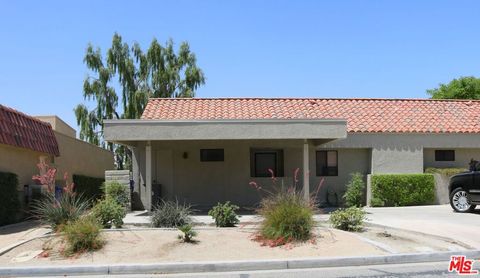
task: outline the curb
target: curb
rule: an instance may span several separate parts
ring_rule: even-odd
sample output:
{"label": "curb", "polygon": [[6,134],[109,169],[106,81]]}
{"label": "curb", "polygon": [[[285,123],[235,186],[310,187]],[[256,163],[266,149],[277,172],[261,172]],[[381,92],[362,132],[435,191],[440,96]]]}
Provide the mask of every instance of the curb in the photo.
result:
{"label": "curb", "polygon": [[90,265],[84,265],[70,266],[66,265],[52,266],[26,267],[0,267],[0,276],[53,276],[76,275],[98,275],[121,274],[160,274],[216,272],[271,270],[311,268],[337,267],[373,265],[415,263],[449,261],[451,256],[456,255],[462,255],[472,259],[480,259],[480,250],[473,250],[471,251],[427,253],[422,253],[400,254],[381,256],[347,257],[318,258],[291,259],[243,261],[221,261],[199,262],[175,263],[141,264]]}

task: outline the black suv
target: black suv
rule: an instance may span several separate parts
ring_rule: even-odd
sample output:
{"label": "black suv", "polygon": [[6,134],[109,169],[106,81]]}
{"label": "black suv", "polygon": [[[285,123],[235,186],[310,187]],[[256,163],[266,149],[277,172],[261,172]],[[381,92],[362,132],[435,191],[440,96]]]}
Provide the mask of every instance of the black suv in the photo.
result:
{"label": "black suv", "polygon": [[475,169],[478,171],[473,171],[461,173],[455,175],[450,178],[449,189],[449,196],[451,207],[457,212],[469,212],[475,210],[476,205],[480,205],[480,169]]}

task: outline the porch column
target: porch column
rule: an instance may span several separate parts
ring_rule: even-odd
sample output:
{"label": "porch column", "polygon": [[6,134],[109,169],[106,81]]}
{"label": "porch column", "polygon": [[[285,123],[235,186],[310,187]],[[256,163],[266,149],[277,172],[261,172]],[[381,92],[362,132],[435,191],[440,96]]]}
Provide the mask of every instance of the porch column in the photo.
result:
{"label": "porch column", "polygon": [[310,197],[309,174],[310,170],[309,169],[309,147],[308,140],[306,139],[304,140],[303,149],[303,185],[304,197],[307,201]]}
{"label": "porch column", "polygon": [[151,210],[152,190],[152,166],[151,147],[151,143],[149,140],[146,145],[146,153],[145,151],[146,163],[145,182],[146,188],[145,209],[147,210]]}

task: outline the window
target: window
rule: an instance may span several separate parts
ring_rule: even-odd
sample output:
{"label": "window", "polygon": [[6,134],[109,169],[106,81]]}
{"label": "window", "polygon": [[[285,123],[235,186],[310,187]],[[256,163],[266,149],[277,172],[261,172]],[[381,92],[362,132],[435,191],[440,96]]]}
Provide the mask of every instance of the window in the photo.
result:
{"label": "window", "polygon": [[435,150],[435,161],[455,161],[455,151],[453,150]]}
{"label": "window", "polygon": [[250,158],[251,162],[251,177],[270,177],[271,175],[269,168],[273,171],[275,176],[282,177],[284,176],[283,169],[283,150],[262,150],[254,149],[256,150],[251,150],[251,154]]}
{"label": "window", "polygon": [[201,149],[200,152],[200,161],[205,162],[213,162],[224,161],[224,149]]}
{"label": "window", "polygon": [[338,155],[337,151],[333,150],[331,151],[317,151],[316,154],[316,175],[319,176],[338,176]]}

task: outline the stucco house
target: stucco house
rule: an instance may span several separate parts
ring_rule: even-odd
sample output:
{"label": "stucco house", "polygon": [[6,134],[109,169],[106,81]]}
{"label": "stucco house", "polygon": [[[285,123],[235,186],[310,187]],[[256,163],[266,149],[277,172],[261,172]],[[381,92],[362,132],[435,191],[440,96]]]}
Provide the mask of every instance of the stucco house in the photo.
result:
{"label": "stucco house", "polygon": [[291,183],[294,170],[300,168],[300,184],[307,194],[314,191],[321,180],[326,180],[317,198],[323,199],[332,192],[342,195],[351,173],[423,173],[426,167],[468,167],[469,158],[480,158],[480,101],[459,100],[403,99],[244,98],[225,98],[209,99],[196,98],[192,99],[150,99],[140,120],[105,120],[105,140],[130,146],[133,153],[133,176],[135,193],[139,195],[142,208],[148,209],[152,208],[152,188],[160,183],[162,199],[175,199],[206,208],[219,202],[228,200],[245,207],[254,205],[259,199],[258,193],[249,186],[250,180],[262,184],[270,184],[268,168],[272,170],[287,183]]}
{"label": "stucco house", "polygon": [[67,171],[69,182],[74,174],[100,178],[104,177],[105,170],[114,169],[113,153],[99,147],[77,139],[75,130],[56,116],[43,116],[33,117],[11,108],[0,105],[0,172],[11,172],[17,175],[19,183],[18,191],[20,200],[24,200],[25,190],[33,186],[32,176],[38,173],[37,165],[41,160],[58,168],[58,178],[63,180],[63,173]]}

